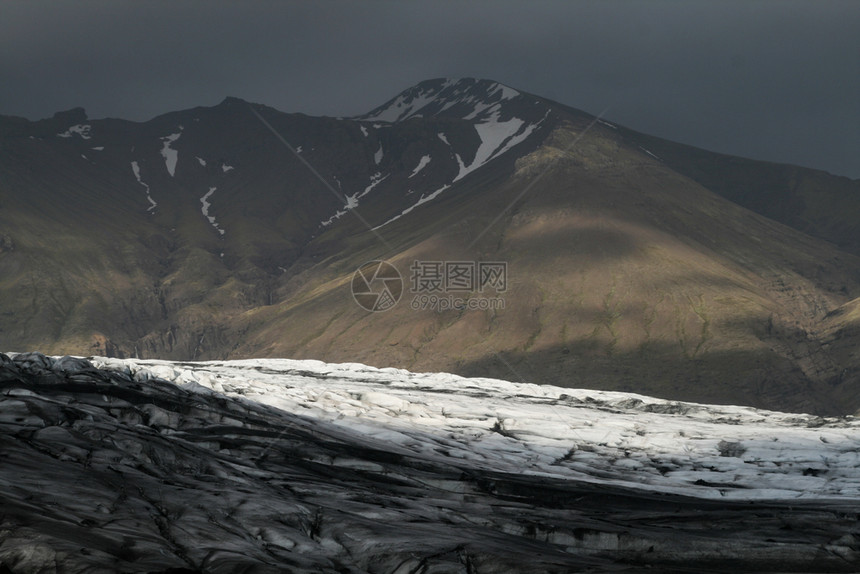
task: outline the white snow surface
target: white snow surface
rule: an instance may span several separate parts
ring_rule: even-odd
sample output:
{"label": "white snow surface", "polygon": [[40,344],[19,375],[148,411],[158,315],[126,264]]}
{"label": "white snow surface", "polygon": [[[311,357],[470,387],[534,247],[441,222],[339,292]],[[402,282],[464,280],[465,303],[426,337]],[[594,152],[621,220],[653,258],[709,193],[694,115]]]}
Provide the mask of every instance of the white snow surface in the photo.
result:
{"label": "white snow surface", "polygon": [[[337,210],[333,215],[326,220],[321,221],[320,225],[324,227],[329,226],[339,219],[349,211],[358,207],[360,199],[368,194],[378,185],[391,175],[389,174],[384,175],[380,172],[376,172],[371,176],[369,185],[367,185],[363,191],[346,196],[346,202],[342,209]],[[337,182],[340,188],[340,182],[335,178]]]}
{"label": "white snow surface", "polygon": [[[472,123],[481,142],[468,166],[461,157],[473,155],[454,148],[443,133],[436,134],[451,149],[451,153],[460,168],[454,179],[429,194],[422,194],[418,201],[373,229],[379,229],[409,213],[417,207],[437,197],[453,184],[524,141],[545,121],[549,114],[549,109],[542,119],[536,122],[529,122],[505,112],[507,102],[521,96],[520,92],[498,83],[489,84],[467,80],[448,79],[438,83],[425,83],[405,91],[392,101],[368,115],[361,117],[360,121],[400,122],[410,118],[425,116],[425,112],[436,115],[457,106],[457,116]],[[423,159],[409,177],[415,175],[427,165]],[[378,164],[382,156],[375,158]]]}
{"label": "white snow surface", "polygon": [[475,87],[471,82],[459,79],[448,79],[436,86],[418,86],[402,93],[388,104],[371,115],[362,117],[361,121],[397,122],[426,115],[423,111],[427,106],[440,100],[444,102],[439,112],[444,111],[456,105],[461,105],[467,108],[471,105],[471,111],[462,117],[468,120],[479,118],[489,110],[498,110],[500,103],[518,97],[520,92],[496,82],[488,86],[485,93],[481,93],[482,88]]}
{"label": "white snow surface", "polygon": [[598,118],[598,120],[597,121],[603,125],[608,127],[614,130],[617,130],[617,126],[613,124]]}
{"label": "white snow surface", "polygon": [[144,182],[141,178],[139,165],[137,161],[132,161],[131,164],[132,170],[137,181],[141,185],[145,188],[146,192],[147,200],[151,203],[147,210],[151,212],[157,207],[157,202],[152,198],[151,193],[150,186]]}
{"label": "white snow surface", "polygon": [[[364,193],[356,193],[345,197],[346,201],[342,209],[340,209],[328,219],[321,222],[321,226],[329,226],[336,220],[340,218],[348,212],[348,211],[358,207],[359,203],[358,199],[367,193],[375,184],[371,184]],[[339,181],[338,183],[340,188]]]}
{"label": "white snow surface", "polygon": [[[429,194],[422,194],[418,201],[398,214],[392,217],[381,224],[372,228],[373,232],[383,227],[409,213],[419,206],[433,200],[450,187],[451,185],[447,184]],[[407,193],[410,194],[414,192],[410,189]],[[461,159],[457,156],[458,161]],[[460,162],[460,163],[462,167],[462,162]]]}
{"label": "white snow surface", "polygon": [[[393,122],[402,121],[418,114],[421,109],[435,100],[438,91],[429,91],[425,92],[405,93],[400,95],[386,107],[374,115],[362,119],[373,121]],[[450,80],[445,83],[439,91],[449,86],[454,82]]]}
{"label": "white snow surface", "polygon": [[87,140],[91,139],[90,131],[92,126],[88,124],[78,124],[69,127],[65,132],[59,133],[57,135],[58,137],[67,138],[71,138],[75,133],[83,139]]}
{"label": "white snow surface", "polygon": [[181,128],[180,131],[161,138],[163,145],[161,153],[165,160],[166,167],[169,174],[173,177],[175,173],[176,166],[178,161],[178,150],[171,148],[172,143],[179,139],[181,135]]}
{"label": "white snow surface", "polygon": [[465,166],[460,161],[460,171],[453,181],[457,181],[486,163],[495,156],[505,152],[510,146],[503,146],[509,139],[522,132],[526,132],[526,137],[536,126],[530,126],[523,130],[523,121],[514,117],[506,121],[498,121],[498,114],[494,114],[488,121],[476,124],[475,128],[481,140],[481,144],[477,150],[474,158],[469,166]]}
{"label": "white snow surface", "polygon": [[222,236],[226,233],[218,224],[215,217],[209,214],[209,209],[211,206],[209,199],[217,189],[217,187],[210,187],[207,193],[200,198],[201,206],[201,211],[203,215],[215,229]]}
{"label": "white snow surface", "polygon": [[663,161],[660,158],[653,153],[647,149],[641,146],[638,146],[641,150],[653,158],[659,161]]}
{"label": "white snow surface", "polygon": [[377,172],[371,176],[369,185],[356,197],[359,199],[363,197],[369,193],[378,185],[387,178],[388,178],[390,174],[385,174],[384,176],[381,172]]}
{"label": "white snow surface", "polygon": [[427,166],[431,160],[431,155],[423,155],[419,162],[412,172],[407,178],[411,178],[415,176]]}
{"label": "white snow surface", "polygon": [[95,366],[130,371],[137,377],[158,377],[199,393],[216,393],[269,405],[288,412],[332,423],[362,440],[386,441],[391,447],[431,459],[458,459],[467,467],[620,486],[644,492],[680,494],[705,499],[762,500],[860,498],[860,422],[851,417],[826,419],[809,415],[774,412],[736,406],[718,406],[670,401],[627,393],[562,388],[435,373],[414,373],[393,368],[381,369],[353,363],[331,364],[310,360],[264,359],[184,363],[150,360],[94,358]]}
{"label": "white snow surface", "polygon": [[[411,212],[417,207],[434,199],[448,189],[451,185],[527,139],[535,129],[539,127],[548,116],[549,112],[536,124],[527,124],[522,120],[515,118],[500,122],[498,109],[485,120],[474,125],[481,142],[475,153],[475,157],[469,165],[465,165],[460,155],[452,147],[444,133],[438,133],[437,137],[452,149],[452,153],[458,164],[459,168],[458,174],[452,181],[429,194],[422,194],[418,201],[373,229],[377,230]],[[413,176],[426,166],[423,157],[418,166],[409,177]]]}

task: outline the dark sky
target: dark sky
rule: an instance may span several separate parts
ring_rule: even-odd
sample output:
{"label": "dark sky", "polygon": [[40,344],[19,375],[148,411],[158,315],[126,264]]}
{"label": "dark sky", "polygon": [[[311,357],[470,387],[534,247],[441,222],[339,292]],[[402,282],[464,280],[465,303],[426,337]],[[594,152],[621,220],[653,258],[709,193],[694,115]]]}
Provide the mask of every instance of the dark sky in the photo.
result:
{"label": "dark sky", "polygon": [[761,1],[750,0],[614,1],[469,0],[309,1],[302,2],[195,0],[0,0],[0,113],[38,119],[75,106],[85,106],[91,118],[112,117],[145,120],[162,113],[202,105],[215,105],[229,94],[290,112],[337,116],[364,113],[421,80],[442,77],[486,77],[597,114],[608,108],[604,117],[644,132],[722,152],[813,167],[860,179],[860,2],[855,0]]}

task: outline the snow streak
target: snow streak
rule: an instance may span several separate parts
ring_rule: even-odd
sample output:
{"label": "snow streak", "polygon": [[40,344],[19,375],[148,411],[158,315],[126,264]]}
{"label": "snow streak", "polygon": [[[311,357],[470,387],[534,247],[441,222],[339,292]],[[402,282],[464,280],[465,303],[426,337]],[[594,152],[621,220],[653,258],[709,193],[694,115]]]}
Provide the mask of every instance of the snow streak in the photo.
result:
{"label": "snow streak", "polygon": [[147,211],[151,212],[157,207],[157,203],[152,197],[150,191],[150,186],[142,181],[140,174],[140,169],[137,161],[132,161],[131,164],[132,170],[137,181],[141,185],[145,188],[147,200],[150,202],[150,206],[148,207]]}
{"label": "snow streak", "polygon": [[208,199],[213,195],[217,188],[215,187],[210,187],[207,193],[200,198],[201,206],[201,211],[204,216],[219,234],[223,236],[225,232],[216,221],[215,217],[209,214],[209,208],[212,206]]}

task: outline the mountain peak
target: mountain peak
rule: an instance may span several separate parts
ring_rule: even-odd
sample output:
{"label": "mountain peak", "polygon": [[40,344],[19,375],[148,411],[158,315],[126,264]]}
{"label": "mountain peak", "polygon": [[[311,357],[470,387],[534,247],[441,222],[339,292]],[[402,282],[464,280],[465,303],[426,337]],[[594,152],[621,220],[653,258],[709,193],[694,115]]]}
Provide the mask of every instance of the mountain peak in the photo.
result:
{"label": "mountain peak", "polygon": [[233,105],[240,104],[247,105],[248,103],[247,101],[241,98],[233,96],[227,96],[220,102],[219,106]]}
{"label": "mountain peak", "polygon": [[71,109],[57,112],[53,115],[52,119],[63,123],[70,123],[72,124],[86,122],[88,119],[86,111],[83,107],[76,107]]}
{"label": "mountain peak", "polygon": [[364,121],[398,122],[417,117],[444,117],[482,121],[499,114],[509,103],[525,98],[519,91],[492,80],[468,78],[455,79],[451,78],[438,78],[424,81],[402,92],[397,96],[358,119]]}

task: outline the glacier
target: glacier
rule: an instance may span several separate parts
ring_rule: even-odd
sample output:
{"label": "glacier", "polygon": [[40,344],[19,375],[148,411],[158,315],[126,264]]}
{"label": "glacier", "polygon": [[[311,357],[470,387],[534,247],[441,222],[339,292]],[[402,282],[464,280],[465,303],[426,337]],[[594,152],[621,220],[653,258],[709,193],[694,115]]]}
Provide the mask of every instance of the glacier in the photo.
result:
{"label": "glacier", "polygon": [[306,360],[264,359],[191,363],[133,359],[56,357],[29,353],[0,355],[0,570],[15,572],[307,572],[442,573],[678,571],[855,571],[860,557],[860,470],[858,422],[852,417],[835,418],[663,400],[634,394],[566,388]]}

